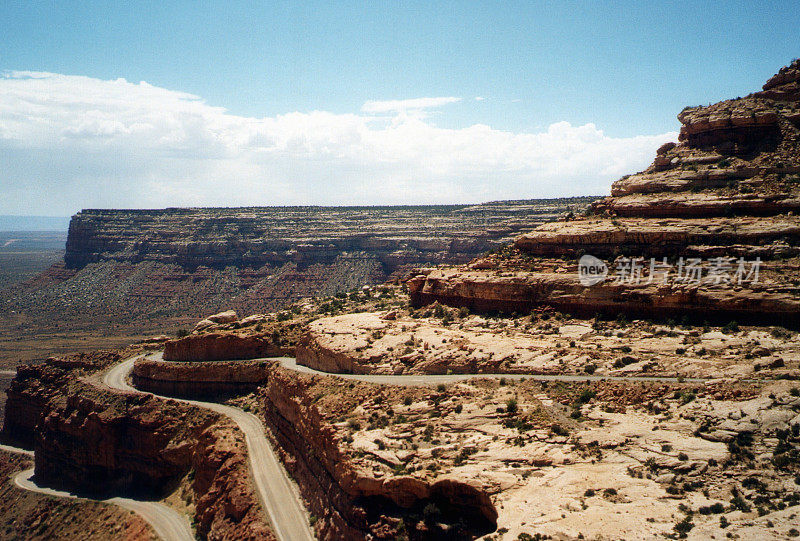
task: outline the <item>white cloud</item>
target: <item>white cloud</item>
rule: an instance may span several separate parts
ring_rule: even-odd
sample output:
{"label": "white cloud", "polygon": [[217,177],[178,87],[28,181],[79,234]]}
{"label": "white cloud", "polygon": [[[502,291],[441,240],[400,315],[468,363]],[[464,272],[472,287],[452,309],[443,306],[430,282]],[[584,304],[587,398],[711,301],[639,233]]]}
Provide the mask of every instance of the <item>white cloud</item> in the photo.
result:
{"label": "white cloud", "polygon": [[[0,77],[0,194],[0,213],[65,214],[89,207],[155,207],[191,205],[360,204],[443,203],[607,193],[613,179],[647,166],[659,145],[676,137],[676,132],[619,139],[607,136],[592,123],[577,127],[562,121],[539,133],[513,133],[478,124],[458,129],[439,128],[409,111],[451,103],[459,98],[425,98],[365,104],[362,114],[336,114],[320,111],[255,118],[232,115],[222,108],[210,106],[197,96],[124,80],[106,81],[79,76],[11,71]],[[391,113],[384,122],[375,123],[373,113]]]}
{"label": "white cloud", "polygon": [[452,103],[461,101],[460,97],[427,97],[423,98],[419,98],[400,100],[376,101],[369,101],[365,102],[361,109],[364,113],[397,113],[407,111],[417,111],[425,109],[435,108]]}

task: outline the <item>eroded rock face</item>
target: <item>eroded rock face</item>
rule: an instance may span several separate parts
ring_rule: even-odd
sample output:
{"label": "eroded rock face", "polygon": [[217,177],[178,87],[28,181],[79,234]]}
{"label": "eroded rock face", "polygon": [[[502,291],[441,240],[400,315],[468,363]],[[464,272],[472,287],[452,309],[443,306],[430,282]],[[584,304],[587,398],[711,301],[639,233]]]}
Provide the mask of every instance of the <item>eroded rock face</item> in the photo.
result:
{"label": "eroded rock face", "polygon": [[176,402],[157,399],[151,395],[120,393],[101,388],[86,377],[122,358],[117,352],[101,353],[70,359],[54,359],[43,364],[25,368],[13,382],[6,409],[13,414],[6,417],[3,433],[33,443],[35,450],[35,475],[46,485],[101,495],[127,493],[163,497],[191,472],[195,474],[190,484],[198,535],[211,539],[274,539],[249,479],[246,444],[243,436],[230,420],[208,411]]}
{"label": "eroded rock face", "polygon": [[184,396],[193,398],[222,396],[236,393],[241,394],[255,390],[258,386],[266,382],[268,375],[268,362],[238,360],[234,361],[194,362],[167,362],[146,358],[141,358],[136,360],[132,374],[133,382],[139,390],[170,396]]}
{"label": "eroded rock face", "polygon": [[285,350],[274,343],[270,337],[256,335],[218,332],[211,332],[203,334],[194,334],[178,339],[165,342],[164,359],[170,361],[211,361],[241,359],[249,359],[279,356],[284,354]]}
{"label": "eroded rock face", "polygon": [[[415,512],[420,516],[426,504],[435,503],[438,508],[463,517],[473,530],[460,530],[460,538],[471,538],[476,534],[488,533],[494,529],[498,514],[487,491],[482,487],[457,478],[444,477],[432,480],[409,475],[385,475],[365,468],[353,460],[350,446],[340,440],[341,435],[331,419],[317,406],[319,392],[328,384],[336,385],[335,380],[291,372],[274,365],[268,383],[262,391],[263,409],[267,425],[276,441],[284,463],[297,481],[312,513],[319,517],[316,525],[317,533],[322,539],[395,539],[400,532],[401,519]],[[418,531],[416,522],[408,521],[404,527],[411,539],[431,539],[441,534],[427,526]]]}
{"label": "eroded rock face", "polygon": [[[539,305],[581,314],[608,313],[671,317],[682,314],[720,316],[749,321],[759,319],[759,315],[780,314],[783,324],[800,324],[800,290],[795,279],[800,265],[800,217],[795,215],[800,206],[800,101],[797,90],[800,78],[800,61],[795,61],[768,81],[761,92],[707,106],[685,108],[678,117],[683,125],[678,142],[659,147],[654,163],[645,171],[624,177],[613,184],[610,197],[592,204],[590,217],[545,224],[515,239],[513,251],[474,262],[470,267],[417,273],[409,283],[412,301],[417,307],[436,301],[456,306],[467,306],[482,310],[526,310]],[[609,266],[621,257],[640,258],[646,267],[654,257],[676,266],[680,258],[720,258],[762,260],[764,270],[757,284],[738,281],[660,284],[660,280],[649,280],[650,270],[643,270],[644,283],[604,283],[588,287],[578,282],[577,259],[585,254],[605,259]]]}
{"label": "eroded rock face", "polygon": [[701,217],[736,215],[770,216],[800,209],[800,98],[797,91],[800,63],[796,62],[784,68],[764,85],[764,90],[742,98],[720,102],[709,106],[687,107],[677,116],[682,124],[678,145],[661,147],[652,165],[644,171],[624,177],[613,184],[611,197],[595,205],[597,212],[608,212],[621,216],[662,217],[668,216]]}

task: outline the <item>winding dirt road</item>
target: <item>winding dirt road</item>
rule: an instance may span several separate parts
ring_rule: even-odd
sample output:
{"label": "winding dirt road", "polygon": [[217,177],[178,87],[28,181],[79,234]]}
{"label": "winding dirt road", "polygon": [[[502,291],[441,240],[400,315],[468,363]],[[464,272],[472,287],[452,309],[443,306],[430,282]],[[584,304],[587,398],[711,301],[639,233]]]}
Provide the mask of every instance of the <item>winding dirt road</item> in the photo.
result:
{"label": "winding dirt road", "polygon": [[[281,541],[312,541],[314,537],[309,521],[297,488],[292,482],[276,455],[265,435],[265,429],[258,417],[241,409],[216,403],[179,399],[155,394],[160,398],[175,400],[206,408],[229,417],[236,423],[245,435],[252,472],[258,493],[263,505],[269,516],[274,532]],[[115,366],[104,374],[103,381],[107,386],[119,390],[141,393],[126,382],[127,375],[132,371],[135,358],[131,358]]]}
{"label": "winding dirt road", "polygon": [[[160,503],[119,497],[115,497],[104,500],[93,500],[115,505],[137,513],[151,525],[158,536],[167,541],[193,541],[195,538],[188,520],[186,516]],[[32,468],[14,474],[14,482],[17,487],[29,491],[55,497],[78,499],[87,499],[72,493],[39,486],[33,479],[34,471]],[[9,452],[34,456],[32,451],[1,444],[0,449]]]}
{"label": "winding dirt road", "polygon": [[[283,541],[312,541],[314,536],[297,487],[293,484],[266,437],[263,425],[255,415],[234,407],[216,403],[182,399],[155,394],[160,398],[175,400],[205,408],[227,416],[235,422],[245,435],[252,473],[259,496],[278,538]],[[467,374],[429,375],[384,375],[334,374],[323,372],[298,364],[294,357],[263,359],[277,361],[285,368],[302,373],[337,376],[342,379],[407,386],[420,386],[459,382],[477,377],[505,378],[510,380],[531,379],[546,381],[633,381],[676,382],[679,378],[665,377],[633,377],[582,375]],[[187,517],[159,503],[138,501],[125,498],[113,498],[102,501],[123,507],[139,514],[152,525],[157,534],[166,541],[194,539]],[[138,356],[117,364],[104,374],[103,383],[113,389],[129,392],[142,393],[126,381]],[[33,470],[26,470],[15,475],[15,484],[26,490],[59,497],[78,498],[73,494],[37,486],[32,480]],[[33,455],[31,451],[0,445],[0,449]],[[148,355],[157,360],[162,360],[159,352]],[[705,380],[686,378],[685,381],[700,382]]]}
{"label": "winding dirt road", "polygon": [[[279,361],[284,368],[303,373],[328,376],[334,376],[342,379],[392,385],[413,386],[436,385],[442,383],[453,383],[478,378],[488,378],[513,380],[559,381],[568,382],[599,381],[654,382],[706,382],[707,378],[692,378],[632,376],[570,375],[563,375],[507,374],[503,373],[495,374],[457,374],[437,375],[431,374],[409,375],[375,375],[331,373],[319,371],[297,363],[295,358],[287,357],[256,359],[267,361]],[[161,353],[151,355],[151,358],[161,359]]]}

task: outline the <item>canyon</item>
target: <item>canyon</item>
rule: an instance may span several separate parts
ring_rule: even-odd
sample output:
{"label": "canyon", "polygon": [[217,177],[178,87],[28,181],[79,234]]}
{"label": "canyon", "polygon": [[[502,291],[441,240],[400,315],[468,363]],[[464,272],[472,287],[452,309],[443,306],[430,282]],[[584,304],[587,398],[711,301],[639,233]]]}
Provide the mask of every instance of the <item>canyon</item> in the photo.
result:
{"label": "canyon", "polygon": [[[74,309],[153,319],[182,312],[182,333],[155,337],[125,349],[61,356],[19,370],[10,384],[2,436],[34,450],[36,481],[100,494],[110,491],[154,498],[191,516],[198,538],[280,538],[280,519],[259,496],[259,470],[252,465],[253,443],[226,412],[232,408],[251,419],[295,483],[309,526],[319,539],[599,539],[708,538],[785,539],[796,537],[800,492],[800,291],[799,220],[793,207],[800,194],[800,60],[796,60],[747,97],[682,110],[679,141],[661,146],[651,167],[616,181],[608,198],[576,204],[557,220],[536,220],[531,202],[442,209],[398,209],[393,227],[384,227],[385,209],[320,210],[311,216],[306,209],[169,209],[161,211],[84,211],[73,219],[64,261],[26,285],[41,302],[54,291],[79,291]],[[589,255],[607,270],[590,285],[579,271],[579,259]],[[115,276],[118,289],[94,298],[88,276]],[[194,404],[145,392],[212,400]],[[759,268],[739,281],[736,265]],[[482,217],[464,230],[461,213]],[[697,276],[677,276],[692,260]],[[274,233],[264,226],[263,213],[270,214]]]}

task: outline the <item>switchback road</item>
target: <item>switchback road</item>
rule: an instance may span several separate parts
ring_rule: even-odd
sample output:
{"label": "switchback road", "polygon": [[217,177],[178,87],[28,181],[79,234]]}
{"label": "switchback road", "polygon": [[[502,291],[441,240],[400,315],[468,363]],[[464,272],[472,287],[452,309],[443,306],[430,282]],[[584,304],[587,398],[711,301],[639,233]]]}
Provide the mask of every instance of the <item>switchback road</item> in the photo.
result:
{"label": "switchback road", "polygon": [[[269,516],[275,533],[281,541],[312,541],[314,536],[298,490],[292,482],[276,455],[265,435],[265,430],[260,420],[254,415],[237,408],[216,403],[179,399],[158,395],[161,398],[176,400],[208,409],[227,416],[235,422],[245,435],[251,468],[258,493],[263,505]],[[115,366],[104,375],[103,382],[111,388],[131,392],[140,392],[127,383],[126,379],[133,367],[135,358],[131,358]]]}
{"label": "switchback road", "polygon": [[[158,502],[142,501],[119,497],[115,497],[104,500],[92,500],[116,505],[134,512],[138,514],[152,526],[158,536],[166,541],[193,541],[195,538],[188,520],[186,516]],[[55,497],[78,499],[88,499],[69,492],[38,486],[33,479],[34,469],[29,469],[16,473],[13,478],[16,486],[24,490]],[[6,445],[0,445],[0,450],[31,456],[35,454],[31,451]]]}

